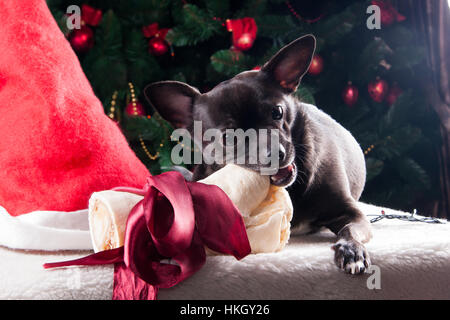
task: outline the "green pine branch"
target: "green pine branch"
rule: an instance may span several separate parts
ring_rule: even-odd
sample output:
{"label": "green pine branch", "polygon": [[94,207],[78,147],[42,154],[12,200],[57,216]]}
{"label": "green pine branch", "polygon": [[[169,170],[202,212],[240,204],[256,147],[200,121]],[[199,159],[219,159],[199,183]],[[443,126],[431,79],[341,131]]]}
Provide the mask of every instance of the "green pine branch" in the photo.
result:
{"label": "green pine branch", "polygon": [[247,56],[241,52],[229,49],[227,50],[221,50],[213,54],[210,59],[212,65],[214,69],[218,72],[230,77],[248,69],[250,67],[251,59]]}
{"label": "green pine branch", "polygon": [[182,13],[183,19],[182,25],[176,26],[169,31],[166,37],[168,42],[175,46],[191,46],[206,40],[219,33],[223,28],[220,22],[216,20],[209,14],[207,10],[203,9],[191,4],[187,4],[183,6]]}

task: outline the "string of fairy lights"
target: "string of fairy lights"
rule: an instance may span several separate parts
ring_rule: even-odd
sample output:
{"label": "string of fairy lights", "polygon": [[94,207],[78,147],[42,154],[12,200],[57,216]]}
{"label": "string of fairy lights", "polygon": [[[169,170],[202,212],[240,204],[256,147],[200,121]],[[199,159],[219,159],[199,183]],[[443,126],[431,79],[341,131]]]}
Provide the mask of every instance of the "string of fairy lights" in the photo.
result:
{"label": "string of fairy lights", "polygon": [[306,19],[301,16],[294,8],[290,1],[286,1],[285,3],[291,13],[296,19],[307,22],[308,23],[314,23],[318,21],[323,18],[324,14],[320,14],[317,18],[311,19]]}
{"label": "string of fairy lights", "polygon": [[385,219],[389,220],[396,219],[403,221],[414,222],[419,222],[435,224],[446,224],[447,220],[417,215],[417,211],[415,208],[411,213],[407,214],[388,214],[384,211],[386,210],[381,210],[381,214],[370,214],[366,216],[370,217],[374,217],[370,219],[370,223],[374,223],[379,221]]}

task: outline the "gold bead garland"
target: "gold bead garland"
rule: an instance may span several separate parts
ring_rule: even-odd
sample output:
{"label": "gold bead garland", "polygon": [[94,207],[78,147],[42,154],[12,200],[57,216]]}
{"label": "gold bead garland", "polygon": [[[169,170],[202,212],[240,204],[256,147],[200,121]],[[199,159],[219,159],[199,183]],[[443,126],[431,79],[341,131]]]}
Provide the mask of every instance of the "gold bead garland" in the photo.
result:
{"label": "gold bead garland", "polygon": [[113,91],[115,92],[113,93],[110,107],[110,112],[108,116],[112,119],[114,119],[115,109],[116,101],[118,93],[117,91]]}
{"label": "gold bead garland", "polygon": [[[190,151],[198,152],[201,151],[197,148],[193,148],[184,144],[185,143],[182,143],[178,140],[176,140],[178,144],[179,144],[184,148],[185,148]],[[170,139],[173,141],[175,141],[172,135],[171,134]],[[195,147],[195,142],[194,145]]]}
{"label": "gold bead garland", "polygon": [[137,100],[136,98],[133,84],[130,81],[128,84],[130,89],[131,97],[132,109],[133,115],[137,116],[138,115],[137,108]]}
{"label": "gold bead garland", "polygon": [[366,155],[373,150],[374,146],[373,144],[367,148],[364,152],[365,156]]}
{"label": "gold bead garland", "polygon": [[[150,159],[154,161],[155,160],[159,157],[159,151],[154,155],[151,154],[147,148],[141,136],[139,138],[141,145],[142,148],[146,154]],[[160,146],[162,145],[161,143]]]}
{"label": "gold bead garland", "polygon": [[[132,111],[135,116],[138,116],[137,107],[137,101],[133,84],[130,81],[128,84],[130,89],[132,108],[133,106]],[[160,154],[158,150],[155,155],[152,155],[145,144],[141,134],[139,138],[140,143],[142,148],[150,160],[154,161],[158,158]],[[161,141],[160,145],[161,149],[164,146],[163,141]]]}
{"label": "gold bead garland", "polygon": [[[375,145],[373,144],[371,145],[365,150],[364,151],[364,155],[366,155],[370,152],[375,148]],[[391,136],[387,136],[387,140],[390,140],[391,138]],[[380,144],[378,143],[380,142],[376,143],[375,144]]]}
{"label": "gold bead garland", "polygon": [[[130,81],[128,84],[130,92],[131,97],[132,111],[133,116],[139,116],[137,108],[137,99],[135,94],[135,90],[133,85]],[[154,161],[160,156],[160,152],[158,150],[155,155],[152,155],[148,149],[141,135],[140,134],[139,139],[140,143],[143,150],[146,154],[150,160]],[[118,91],[114,91],[111,101],[110,105],[109,114],[108,113],[109,118],[114,119],[115,115],[117,100],[118,95]],[[200,150],[196,148],[194,149],[185,145],[178,140],[177,143],[180,144],[183,148],[187,148],[189,151],[193,151],[197,152]],[[164,147],[163,139],[159,145],[160,148]],[[149,120],[152,117],[148,116]]]}

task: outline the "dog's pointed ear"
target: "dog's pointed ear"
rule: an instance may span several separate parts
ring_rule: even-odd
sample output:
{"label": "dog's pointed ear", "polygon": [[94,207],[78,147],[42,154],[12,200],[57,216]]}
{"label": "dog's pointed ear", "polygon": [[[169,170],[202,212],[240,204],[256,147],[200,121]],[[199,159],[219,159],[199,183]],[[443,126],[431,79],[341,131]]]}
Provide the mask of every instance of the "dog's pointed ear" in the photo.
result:
{"label": "dog's pointed ear", "polygon": [[190,126],[193,121],[193,104],[196,97],[200,95],[200,92],[195,88],[181,82],[173,81],[161,81],[148,85],[144,90],[144,94],[149,102],[161,116],[176,128],[186,128]]}
{"label": "dog's pointed ear", "polygon": [[308,70],[313,57],[316,45],[316,40],[314,36],[309,34],[295,40],[278,51],[260,70],[265,73],[278,84],[289,91],[295,91],[303,76]]}

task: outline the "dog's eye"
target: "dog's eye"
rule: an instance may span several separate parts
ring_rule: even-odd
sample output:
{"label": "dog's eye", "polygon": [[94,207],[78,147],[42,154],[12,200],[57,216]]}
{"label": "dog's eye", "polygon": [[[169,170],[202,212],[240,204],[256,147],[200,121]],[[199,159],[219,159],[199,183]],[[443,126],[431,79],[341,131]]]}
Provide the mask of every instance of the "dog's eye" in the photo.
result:
{"label": "dog's eye", "polygon": [[279,105],[272,107],[272,117],[274,120],[278,120],[282,119],[283,115],[283,108]]}

